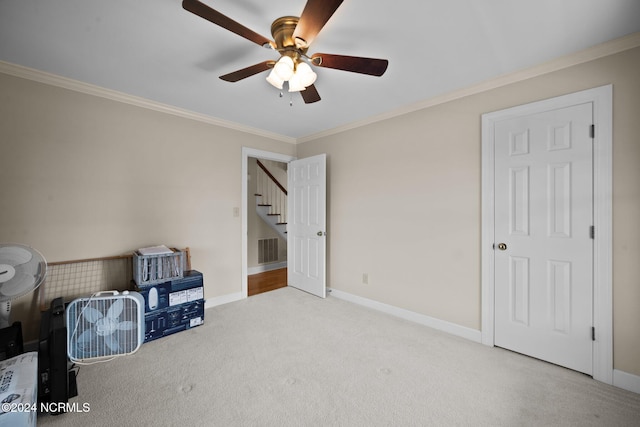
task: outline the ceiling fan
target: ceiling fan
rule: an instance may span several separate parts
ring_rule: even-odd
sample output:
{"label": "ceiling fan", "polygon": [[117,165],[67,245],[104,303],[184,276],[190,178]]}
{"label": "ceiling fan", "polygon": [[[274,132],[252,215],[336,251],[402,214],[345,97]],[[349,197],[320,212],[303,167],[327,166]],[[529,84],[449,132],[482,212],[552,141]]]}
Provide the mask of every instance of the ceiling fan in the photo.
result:
{"label": "ceiling fan", "polygon": [[300,92],[305,103],[313,103],[321,99],[314,85],[317,76],[310,65],[335,69],[376,76],[384,75],[389,60],[320,53],[307,56],[308,47],[344,0],[308,0],[300,17],[286,16],[276,19],[271,26],[273,41],[264,37],[197,0],[183,0],[183,8],[188,11],[241,36],[261,46],[276,50],[280,55],[280,59],[266,61],[220,76],[221,79],[230,82],[235,82],[271,69],[266,81],[281,90],[286,80],[290,92]]}

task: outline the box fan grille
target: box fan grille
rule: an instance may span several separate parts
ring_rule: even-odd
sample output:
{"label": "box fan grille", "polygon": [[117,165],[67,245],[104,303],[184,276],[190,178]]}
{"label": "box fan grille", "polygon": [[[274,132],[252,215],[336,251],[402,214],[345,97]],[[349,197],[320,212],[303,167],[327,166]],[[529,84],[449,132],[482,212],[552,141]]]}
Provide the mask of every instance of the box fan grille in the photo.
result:
{"label": "box fan grille", "polygon": [[71,361],[78,362],[105,359],[110,359],[117,356],[127,355],[137,351],[144,339],[144,300],[138,292],[114,292],[108,292],[109,296],[104,296],[104,291],[89,298],[82,298],[74,300],[66,308],[68,356]]}

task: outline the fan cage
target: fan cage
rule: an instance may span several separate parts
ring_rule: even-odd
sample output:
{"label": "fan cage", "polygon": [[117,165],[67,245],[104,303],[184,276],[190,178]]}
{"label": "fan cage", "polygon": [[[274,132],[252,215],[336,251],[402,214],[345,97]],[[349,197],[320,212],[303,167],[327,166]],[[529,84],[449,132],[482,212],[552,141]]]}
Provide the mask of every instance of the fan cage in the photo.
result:
{"label": "fan cage", "polygon": [[[68,340],[68,356],[73,361],[85,361],[107,359],[135,353],[144,341],[144,300],[141,295],[135,292],[124,294],[108,296],[96,296],[74,300],[68,305],[66,315]],[[110,309],[121,300],[122,311],[117,310],[117,317]],[[130,327],[124,328],[118,326],[131,321]],[[88,315],[88,311],[96,310],[98,314]]]}

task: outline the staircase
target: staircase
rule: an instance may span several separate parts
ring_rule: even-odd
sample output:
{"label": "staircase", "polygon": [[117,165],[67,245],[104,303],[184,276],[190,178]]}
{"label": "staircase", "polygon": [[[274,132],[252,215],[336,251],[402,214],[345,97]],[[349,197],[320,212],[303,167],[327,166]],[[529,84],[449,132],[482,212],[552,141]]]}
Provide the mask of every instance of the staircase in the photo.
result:
{"label": "staircase", "polygon": [[287,191],[282,185],[271,173],[260,160],[257,160],[257,176],[256,211],[259,217],[273,229],[284,239],[287,240]]}

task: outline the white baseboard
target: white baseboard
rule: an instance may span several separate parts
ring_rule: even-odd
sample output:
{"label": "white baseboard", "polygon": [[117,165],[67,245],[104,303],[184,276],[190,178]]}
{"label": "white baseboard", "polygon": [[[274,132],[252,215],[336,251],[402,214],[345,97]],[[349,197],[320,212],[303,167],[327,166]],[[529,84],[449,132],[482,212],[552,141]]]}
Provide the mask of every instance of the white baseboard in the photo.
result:
{"label": "white baseboard", "polygon": [[476,330],[455,324],[411,311],[355,295],[335,289],[328,289],[329,295],[360,305],[392,315],[445,332],[476,342],[481,344],[481,332]]}
{"label": "white baseboard", "polygon": [[247,270],[247,274],[250,275],[257,274],[262,272],[274,270],[278,269],[287,268],[287,261],[283,261],[285,262],[274,263],[256,266],[257,267],[249,267]]}
{"label": "white baseboard", "polygon": [[640,376],[632,374],[622,371],[614,369],[613,372],[613,385],[620,388],[633,392],[640,394]]}
{"label": "white baseboard", "polygon": [[217,306],[244,299],[241,292],[237,292],[231,294],[223,295],[218,297],[210,298],[206,299],[205,304],[205,309],[210,308]]}

